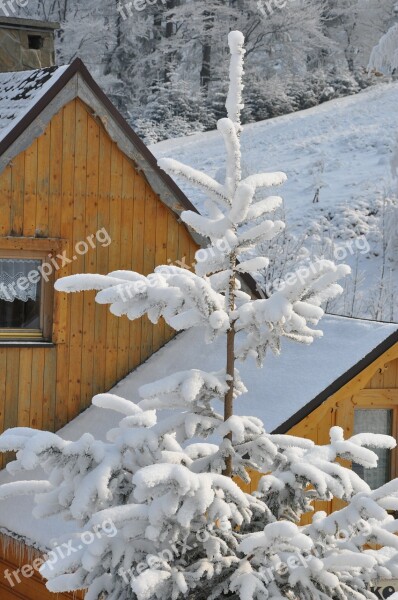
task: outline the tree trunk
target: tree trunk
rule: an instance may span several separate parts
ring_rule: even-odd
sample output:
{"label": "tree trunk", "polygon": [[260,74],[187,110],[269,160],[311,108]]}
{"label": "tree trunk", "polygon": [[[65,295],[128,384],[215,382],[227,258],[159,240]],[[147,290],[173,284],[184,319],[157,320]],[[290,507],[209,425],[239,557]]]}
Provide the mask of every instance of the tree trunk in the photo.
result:
{"label": "tree trunk", "polygon": [[[233,414],[233,402],[234,390],[235,368],[235,324],[233,321],[227,335],[227,357],[226,374],[229,379],[229,388],[225,396],[224,403],[224,421],[228,420]],[[231,262],[232,274],[229,283],[229,310],[231,314],[235,307],[235,281],[236,257],[234,254],[231,258]],[[230,456],[225,459],[225,468],[223,472],[223,475],[230,477],[232,476],[232,457]],[[225,437],[232,442],[232,433],[230,433]]]}
{"label": "tree trunk", "polygon": [[212,11],[205,10],[203,13],[204,31],[204,37],[202,45],[202,61],[200,75],[200,85],[207,95],[209,87],[211,79],[212,35],[212,31],[214,27],[215,13]]}
{"label": "tree trunk", "polygon": [[[234,369],[235,355],[234,357],[235,328],[233,324],[227,335],[227,367],[226,372],[228,376],[232,377],[229,383],[229,388],[225,397],[224,408],[224,421],[228,420],[233,414],[233,404],[234,382]],[[232,457],[226,457],[225,466],[225,470],[223,471],[223,475],[230,477],[232,476]],[[232,434],[230,433],[225,437],[232,442]]]}
{"label": "tree trunk", "polygon": [[208,93],[209,85],[211,78],[211,43],[204,43],[202,51],[202,64],[200,74],[200,81],[202,89],[205,90],[206,94]]}
{"label": "tree trunk", "polygon": [[[175,53],[170,50],[165,56],[164,64],[163,77],[163,81],[166,83],[170,81],[171,69]],[[166,18],[165,36],[166,40],[172,38],[175,33],[175,25],[172,19],[174,15],[172,14]],[[178,0],[167,0],[166,9],[168,11],[173,9],[177,7],[179,3]]]}

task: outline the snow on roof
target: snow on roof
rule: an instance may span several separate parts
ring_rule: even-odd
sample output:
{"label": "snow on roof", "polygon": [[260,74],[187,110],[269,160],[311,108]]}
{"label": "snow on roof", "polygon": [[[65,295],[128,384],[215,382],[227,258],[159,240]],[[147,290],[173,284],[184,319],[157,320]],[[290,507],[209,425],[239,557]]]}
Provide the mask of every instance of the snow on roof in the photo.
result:
{"label": "snow on roof", "polygon": [[[264,369],[257,369],[252,360],[238,366],[249,392],[234,403],[238,414],[255,415],[263,420],[268,431],[273,431],[391,336],[398,332],[398,324],[388,324],[327,315],[322,322],[324,337],[307,347],[288,341],[283,342],[281,357],[267,356]],[[140,386],[175,372],[192,368],[214,371],[223,368],[225,361],[225,339],[221,338],[211,346],[205,345],[201,331],[189,331],[181,334],[149,358],[147,362],[131,373],[111,390],[116,394],[132,400],[137,400]],[[31,517],[32,501],[28,496],[0,502],[0,529],[26,540],[40,548],[45,549],[51,547],[51,540],[58,535],[73,531],[73,523],[66,523],[59,517],[52,517],[39,522]],[[105,433],[119,422],[120,414],[92,406],[63,428],[60,433],[66,439],[77,439],[86,431],[103,440]],[[0,475],[0,483],[13,480],[4,470]],[[43,479],[43,473],[32,473],[30,479]]]}
{"label": "snow on roof", "polygon": [[31,71],[0,73],[0,142],[9,133],[54,84],[57,79],[65,72],[68,67],[65,66],[61,67],[52,67]]}
{"label": "snow on roof", "polygon": [[[320,327],[325,335],[308,346],[284,340],[281,355],[276,357],[268,353],[263,369],[258,369],[252,359],[237,365],[248,392],[235,403],[235,410],[242,415],[253,415],[262,419],[268,431],[273,431],[355,365],[381,343],[398,330],[398,325],[327,315],[321,322]],[[138,389],[143,385],[166,376],[174,372],[195,368],[207,371],[215,371],[225,368],[225,339],[221,336],[214,344],[206,345],[201,330],[193,330],[182,333],[151,357],[146,362],[115,386],[112,392],[135,402],[139,397]],[[103,439],[110,426],[108,411],[91,407],[62,430],[63,438],[76,439],[85,432],[92,430]],[[121,417],[115,412],[115,425]]]}

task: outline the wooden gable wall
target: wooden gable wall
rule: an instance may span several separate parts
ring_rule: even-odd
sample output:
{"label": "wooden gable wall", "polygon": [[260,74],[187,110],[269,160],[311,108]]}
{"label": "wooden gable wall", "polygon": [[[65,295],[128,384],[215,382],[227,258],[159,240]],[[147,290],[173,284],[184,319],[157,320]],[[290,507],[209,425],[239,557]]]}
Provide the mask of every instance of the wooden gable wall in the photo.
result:
{"label": "wooden gable wall", "polygon": [[[330,440],[329,434],[330,428],[336,425],[343,428],[346,438],[354,434],[354,408],[377,408],[398,409],[398,343],[394,345],[349,382],[335,393],[296,425],[286,432],[288,434],[313,440],[316,444],[328,444]],[[335,499],[330,502],[315,502],[315,510],[324,510],[329,513],[339,509],[344,505],[341,500]],[[240,486],[249,493],[256,491],[261,474],[252,471],[250,484]],[[392,455],[392,470],[398,477],[398,450],[393,450]],[[394,410],[393,434],[398,437],[398,410]],[[303,524],[311,522],[311,514],[303,517]],[[345,462],[347,467],[351,463]]]}
{"label": "wooden gable wall", "polygon": [[[11,243],[15,247],[30,249],[37,246],[37,238],[60,238],[67,257],[73,258],[75,245],[104,227],[113,241],[107,248],[99,244],[58,272],[56,277],[77,273],[107,273],[116,269],[131,269],[148,274],[157,265],[186,258],[188,264],[193,263],[196,246],[184,225],[178,222],[177,216],[162,203],[134,166],[111,139],[102,125],[78,98],[65,106],[52,120],[44,132],[27,150],[16,157],[0,176],[0,248]],[[107,307],[96,304],[92,293],[66,295],[55,292],[54,323],[54,347],[33,348],[0,346],[0,431],[15,426],[28,426],[48,430],[57,430],[89,406],[93,395],[108,390],[171,338],[173,332],[162,323],[154,327],[146,318],[133,322],[112,316]]]}

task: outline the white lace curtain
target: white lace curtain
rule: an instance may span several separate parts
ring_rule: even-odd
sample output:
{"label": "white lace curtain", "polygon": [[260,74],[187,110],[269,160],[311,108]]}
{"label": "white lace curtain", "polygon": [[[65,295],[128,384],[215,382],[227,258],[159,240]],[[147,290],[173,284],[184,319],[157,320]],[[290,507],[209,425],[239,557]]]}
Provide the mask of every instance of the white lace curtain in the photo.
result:
{"label": "white lace curtain", "polygon": [[[354,434],[370,432],[390,435],[392,434],[392,411],[387,409],[355,409],[354,430]],[[390,480],[390,451],[386,449],[372,448],[372,451],[378,455],[378,463],[377,468],[367,469],[359,465],[353,464],[353,470],[363,478],[369,485],[372,489],[376,489]]]}
{"label": "white lace curtain", "polygon": [[[17,299],[26,302],[29,300],[35,301],[38,297],[38,293],[40,284],[40,279],[36,284],[26,279],[29,273],[37,271],[41,265],[41,261],[33,259],[0,259],[0,300],[12,302]],[[23,282],[18,282],[21,278],[25,278]]]}

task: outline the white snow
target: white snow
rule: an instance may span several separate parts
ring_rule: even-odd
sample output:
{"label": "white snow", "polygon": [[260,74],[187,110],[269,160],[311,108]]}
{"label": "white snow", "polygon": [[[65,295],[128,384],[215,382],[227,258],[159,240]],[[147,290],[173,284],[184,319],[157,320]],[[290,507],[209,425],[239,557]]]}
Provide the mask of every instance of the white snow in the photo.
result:
{"label": "white snow", "polygon": [[6,136],[52,86],[67,69],[69,66],[20,72],[0,73],[0,141],[4,139]]}
{"label": "white snow", "polygon": [[[333,239],[336,249],[334,259],[354,266],[358,263],[359,272],[364,273],[362,302],[367,303],[369,287],[379,281],[382,261],[382,228],[383,198],[398,197],[398,83],[383,84],[350,97],[334,100],[304,111],[245,126],[242,135],[243,172],[246,176],[263,171],[286,171],[289,180],[279,189],[284,200],[286,228],[299,237],[310,235],[305,244],[316,254],[321,255],[325,237]],[[168,155],[187,163],[220,181],[224,178],[224,154],[222,137],[215,131],[164,141],[152,146],[151,150],[158,159]],[[187,182],[175,176],[177,183],[202,213],[204,208],[204,197]],[[392,269],[392,284],[398,285],[397,260],[386,265]],[[369,306],[357,307],[357,315],[370,317]],[[320,186],[319,203],[313,203],[315,191]]]}
{"label": "white snow", "polygon": [[398,47],[397,43],[398,35],[398,25],[395,24],[382,36],[378,43],[373,49],[369,61],[368,69],[377,71],[388,74],[392,74],[396,69],[398,65]]}
{"label": "white snow", "polygon": [[243,87],[242,83],[244,71],[244,66],[243,59],[245,54],[244,43],[245,42],[243,34],[239,31],[233,31],[229,33],[228,40],[231,54],[230,73],[230,86],[226,104],[229,119],[234,123],[237,131],[240,132],[240,113],[243,108],[242,97]]}
{"label": "white snow", "polygon": [[[245,126],[241,137],[246,175],[254,174],[261,171],[276,171],[283,168],[289,178],[281,190],[286,206],[288,222],[295,226],[306,227],[306,216],[312,221],[325,216],[326,209],[332,209],[337,220],[339,208],[350,209],[355,212],[363,208],[361,201],[382,190],[384,185],[389,183],[392,175],[390,161],[398,147],[398,107],[397,103],[398,83],[391,83],[366,90],[357,95],[330,101],[313,108],[261,122]],[[215,177],[223,164],[224,154],[222,137],[215,131],[164,141],[149,147],[158,159],[169,155],[187,162],[197,169],[204,169],[208,175]],[[321,158],[325,162],[319,206],[312,204],[316,168]],[[202,200],[197,191],[178,180],[185,192],[198,208],[202,208]],[[349,228],[349,222],[344,225]]]}
{"label": "white snow", "polygon": [[[327,315],[321,324],[326,335],[309,346],[303,346],[284,340],[281,357],[276,357],[269,353],[263,369],[257,369],[252,360],[237,366],[249,392],[241,396],[235,401],[236,413],[243,415],[250,414],[263,420],[268,431],[274,430],[387,338],[398,330],[398,325],[379,323]],[[155,371],[157,378],[192,368],[212,371],[224,369],[224,349],[225,339],[221,337],[210,346],[204,344],[202,331],[188,331],[179,335],[111,390],[117,396],[127,398],[136,403],[140,401],[139,388],[153,382]],[[64,522],[60,517],[50,517],[43,520],[36,520],[31,517],[32,500],[28,497],[16,497],[1,502],[0,519],[0,530],[11,532],[44,549],[51,546],[51,540],[60,535],[75,531],[73,523]],[[120,412],[107,410],[93,405],[61,430],[62,438],[76,440],[86,432],[92,433],[96,438],[105,439],[105,434],[112,426],[117,427],[120,420]],[[24,479],[40,480],[43,476],[39,469],[29,474],[24,473]],[[0,475],[0,483],[19,480],[2,471]],[[104,406],[112,398],[109,394],[104,401]]]}

